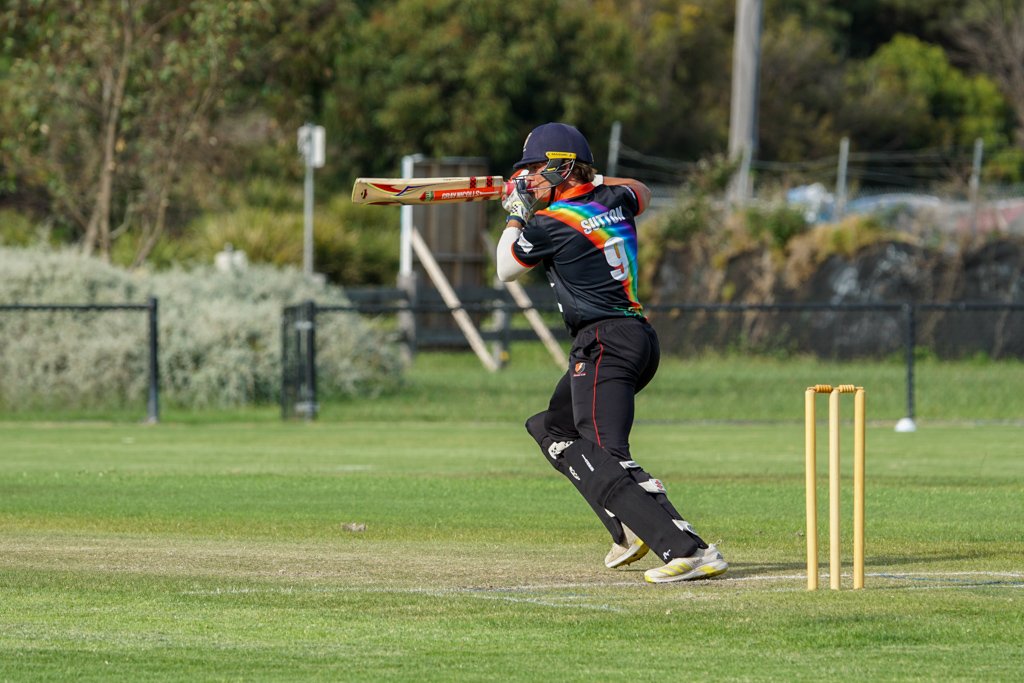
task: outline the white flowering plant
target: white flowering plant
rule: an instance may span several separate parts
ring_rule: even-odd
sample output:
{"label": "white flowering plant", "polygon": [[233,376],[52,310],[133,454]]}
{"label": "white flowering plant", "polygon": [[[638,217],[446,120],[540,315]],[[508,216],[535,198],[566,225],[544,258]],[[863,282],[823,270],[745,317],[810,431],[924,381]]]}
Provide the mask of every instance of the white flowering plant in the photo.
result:
{"label": "white flowering plant", "polygon": [[[153,273],[126,271],[74,252],[0,247],[0,304],[144,304],[151,295],[159,300],[159,363],[161,400],[167,404],[185,407],[224,407],[275,402],[279,398],[281,375],[281,311],[287,305],[311,299],[321,305],[347,305],[343,289],[324,284],[295,270],[260,265],[228,273],[209,267]],[[61,311],[0,311],[0,409],[120,407],[144,401],[147,384],[148,350],[146,314],[138,311]],[[320,400],[381,394],[401,384],[402,356],[384,333],[355,313],[334,313],[322,316],[318,328],[318,387]]]}

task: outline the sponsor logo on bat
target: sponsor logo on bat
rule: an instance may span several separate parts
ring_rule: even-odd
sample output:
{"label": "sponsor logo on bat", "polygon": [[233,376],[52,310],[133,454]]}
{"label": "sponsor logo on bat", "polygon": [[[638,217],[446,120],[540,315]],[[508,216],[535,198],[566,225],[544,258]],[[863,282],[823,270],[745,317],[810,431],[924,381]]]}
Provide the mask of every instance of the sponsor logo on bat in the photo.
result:
{"label": "sponsor logo on bat", "polygon": [[433,199],[441,201],[459,199],[468,199],[494,196],[500,192],[498,188],[491,187],[485,188],[472,188],[465,188],[446,190],[439,190],[433,193]]}

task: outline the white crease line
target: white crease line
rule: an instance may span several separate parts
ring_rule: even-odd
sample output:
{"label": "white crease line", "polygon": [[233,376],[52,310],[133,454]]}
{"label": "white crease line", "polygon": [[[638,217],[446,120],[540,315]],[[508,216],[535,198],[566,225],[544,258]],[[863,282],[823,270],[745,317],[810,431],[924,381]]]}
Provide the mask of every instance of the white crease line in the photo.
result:
{"label": "white crease line", "polygon": [[795,575],[758,575],[736,576],[725,576],[720,581],[733,582],[768,581],[801,580],[806,580],[806,575],[793,574]]}
{"label": "white crease line", "polygon": [[[526,593],[534,591],[571,589],[597,589],[613,587],[631,587],[646,588],[646,583],[638,581],[628,582],[594,583],[529,584],[520,586],[497,587],[411,588],[392,588],[371,586],[359,587],[316,587],[300,588],[292,587],[254,588],[249,587],[206,590],[182,591],[181,595],[207,595],[260,594],[345,593],[388,593],[419,594],[440,597],[455,595],[469,595],[494,599],[509,599],[514,601],[533,602],[537,601],[501,597],[500,593]],[[951,578],[961,576],[1024,579],[1024,573],[1007,572],[972,571],[965,572],[866,573],[867,578],[901,581],[913,581],[919,577],[929,576]],[[683,582],[690,588],[705,584],[712,585],[718,583],[805,581],[807,574],[787,574],[783,575],[756,575],[716,578],[711,580]],[[955,584],[948,586],[923,586],[915,589],[930,589],[942,587],[963,588],[977,588],[990,587],[994,584]],[[830,576],[825,573],[819,578],[826,579]],[[852,574],[843,574],[843,578],[850,578]],[[1003,586],[1017,588],[1022,586]]]}
{"label": "white crease line", "polygon": [[553,602],[532,598],[517,598],[509,596],[480,594],[474,594],[470,593],[471,597],[490,600],[498,600],[519,603],[527,603],[550,607],[580,609],[578,608],[616,612],[621,612],[624,610],[606,605],[597,605],[569,600],[561,602]]}
{"label": "white crease line", "polygon": [[459,590],[480,591],[492,591],[497,592],[506,591],[511,592],[520,591],[543,590],[565,589],[576,588],[586,588],[590,589],[608,587],[615,587],[644,586],[644,581],[620,581],[618,582],[582,582],[551,584],[529,584],[518,586],[487,588],[467,588]]}
{"label": "white crease line", "polygon": [[892,572],[867,574],[868,576],[879,577],[896,577],[900,578],[904,577],[925,576],[996,576],[1014,578],[1024,578],[1024,573],[1016,572],[973,571],[964,571],[960,572],[917,572],[912,574],[908,573]]}
{"label": "white crease line", "polygon": [[492,589],[425,589],[421,588],[403,589],[373,588],[322,588],[296,589],[292,587],[280,588],[253,588],[215,589],[211,591],[183,591],[181,595],[203,595],[207,596],[224,595],[259,594],[338,593],[366,592],[371,593],[408,593],[438,597],[447,597],[453,595],[465,595],[479,599],[498,600],[562,608],[567,607],[619,612],[623,610],[606,605],[596,605],[579,601],[574,597],[559,598],[560,602],[553,602],[536,598],[520,598],[496,594]]}
{"label": "white crease line", "polygon": [[986,583],[982,584],[937,584],[927,585],[907,586],[903,589],[910,591],[932,590],[955,589],[959,590],[970,589],[997,588],[1010,589],[1019,589],[1024,588],[1024,584],[997,584]]}

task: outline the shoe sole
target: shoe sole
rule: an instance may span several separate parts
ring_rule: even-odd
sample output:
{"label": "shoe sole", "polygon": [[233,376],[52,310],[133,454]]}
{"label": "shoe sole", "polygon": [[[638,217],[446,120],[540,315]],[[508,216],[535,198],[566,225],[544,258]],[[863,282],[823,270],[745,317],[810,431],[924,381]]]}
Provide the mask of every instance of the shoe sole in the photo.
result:
{"label": "shoe sole", "polygon": [[629,552],[622,555],[611,563],[606,563],[606,567],[612,569],[629,565],[643,558],[649,551],[649,546],[642,542],[638,545],[632,545]]}
{"label": "shoe sole", "polygon": [[706,564],[703,564],[690,571],[674,576],[661,576],[651,577],[645,573],[645,581],[649,583],[661,583],[696,580],[707,579],[720,575],[726,572],[728,568],[728,564],[723,560],[717,560]]}

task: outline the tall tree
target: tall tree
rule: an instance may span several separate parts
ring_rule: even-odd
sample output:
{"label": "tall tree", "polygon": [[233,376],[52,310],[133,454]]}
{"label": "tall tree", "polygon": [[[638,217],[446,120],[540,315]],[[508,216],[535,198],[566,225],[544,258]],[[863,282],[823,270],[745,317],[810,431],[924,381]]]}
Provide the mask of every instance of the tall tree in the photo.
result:
{"label": "tall tree", "polygon": [[1017,124],[1016,131],[1017,143],[1024,147],[1024,5],[1018,0],[971,0],[965,4],[961,16],[950,24],[950,33],[959,50],[958,56],[971,66],[985,74],[997,84],[1013,110]]}
{"label": "tall tree", "polygon": [[[845,57],[856,60],[866,59],[898,35],[912,35],[926,42],[935,43],[942,37],[944,27],[951,12],[962,4],[964,0],[829,0],[848,16],[842,35]],[[817,0],[802,0],[813,4]]]}
{"label": "tall tree", "polygon": [[265,109],[282,123],[301,125],[307,121],[320,121],[324,114],[324,99],[345,65],[338,63],[337,56],[349,44],[363,19],[359,4],[353,0],[263,0],[266,11],[265,19],[251,27],[249,40],[260,48],[253,52],[240,79],[253,101],[249,103]]}
{"label": "tall tree", "polygon": [[827,31],[806,25],[796,13],[766,25],[762,43],[760,109],[760,141],[758,158],[792,162],[815,159],[834,154],[840,137],[835,129],[836,107],[842,96],[843,63],[833,49]]}
{"label": "tall tree", "polygon": [[1005,102],[992,82],[982,75],[971,77],[951,65],[942,49],[909,36],[898,36],[874,55],[848,72],[846,105],[840,115],[843,126],[867,149],[911,150],[935,147],[971,146],[975,138],[982,137],[991,145],[1006,144]]}
{"label": "tall tree", "polygon": [[728,138],[732,34],[735,21],[735,0],[691,0],[684,2],[673,0],[636,0],[625,5],[623,20],[629,20],[636,42],[638,66],[633,96],[641,101],[635,119],[625,122],[624,137],[630,145],[642,150],[657,150],[657,154],[694,160],[710,153],[724,151]]}
{"label": "tall tree", "polygon": [[327,109],[339,132],[344,152],[359,172],[394,172],[401,154],[488,156],[497,169],[514,161],[525,136],[532,127],[548,120],[562,120],[578,125],[593,141],[605,137],[612,121],[631,113],[632,52],[626,27],[609,15],[613,2],[561,3],[545,0],[520,0],[512,3],[462,2],[454,0],[400,0],[375,5],[350,42],[339,45],[338,81],[329,94]]}
{"label": "tall tree", "polygon": [[12,132],[5,146],[25,181],[40,183],[52,194],[55,212],[78,230],[82,251],[110,258],[114,238],[124,234],[132,236],[134,264],[142,263],[166,227],[168,209],[184,163],[202,155],[211,142],[207,126],[231,74],[240,68],[238,26],[257,15],[259,3],[246,1],[230,3],[202,0],[181,3],[173,0],[22,0],[3,12],[0,21],[31,39],[13,46],[9,76],[0,82],[0,114]]}

